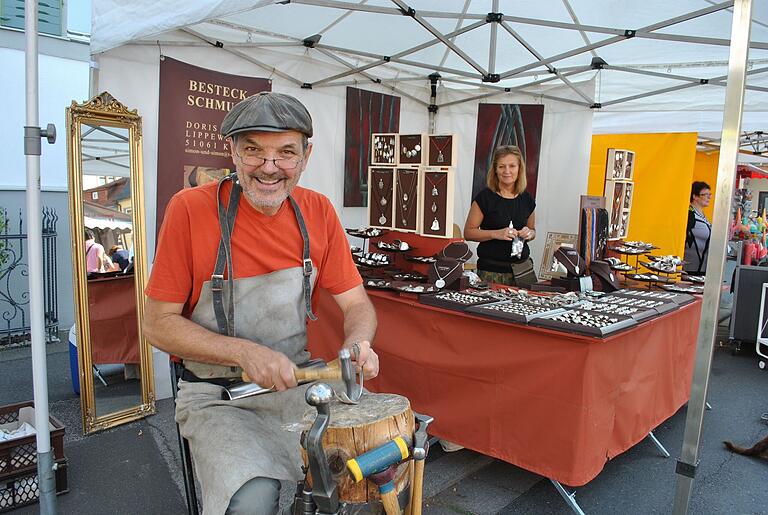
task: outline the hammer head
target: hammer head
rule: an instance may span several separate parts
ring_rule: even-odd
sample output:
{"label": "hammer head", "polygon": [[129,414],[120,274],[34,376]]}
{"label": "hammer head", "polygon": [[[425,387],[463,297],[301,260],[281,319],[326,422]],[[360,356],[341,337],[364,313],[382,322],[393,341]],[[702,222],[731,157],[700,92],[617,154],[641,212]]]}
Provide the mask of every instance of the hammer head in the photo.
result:
{"label": "hammer head", "polygon": [[415,460],[425,459],[429,448],[427,428],[430,423],[435,419],[430,416],[414,412],[414,416],[418,425],[418,427],[414,434],[414,444],[413,455]]}
{"label": "hammer head", "polygon": [[339,352],[339,361],[342,374],[342,379],[344,383],[345,390],[337,395],[340,401],[349,404],[357,404],[362,395],[363,385],[363,375],[362,368],[359,373],[355,371],[355,366],[352,362],[351,351],[347,348],[342,348]]}

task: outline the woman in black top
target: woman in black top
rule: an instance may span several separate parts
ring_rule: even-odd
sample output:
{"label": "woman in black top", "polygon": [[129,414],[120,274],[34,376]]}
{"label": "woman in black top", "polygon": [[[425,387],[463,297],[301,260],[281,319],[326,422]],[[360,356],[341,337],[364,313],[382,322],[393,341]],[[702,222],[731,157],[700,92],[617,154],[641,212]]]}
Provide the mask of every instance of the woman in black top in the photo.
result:
{"label": "woman in black top", "polygon": [[[487,176],[487,188],[481,191],[473,200],[464,228],[464,239],[478,242],[478,275],[485,281],[528,288],[537,281],[527,242],[535,239],[535,200],[526,190],[525,163],[521,152],[517,146],[501,146],[494,151],[492,164]],[[513,243],[516,238],[522,240],[522,251],[513,257]]]}

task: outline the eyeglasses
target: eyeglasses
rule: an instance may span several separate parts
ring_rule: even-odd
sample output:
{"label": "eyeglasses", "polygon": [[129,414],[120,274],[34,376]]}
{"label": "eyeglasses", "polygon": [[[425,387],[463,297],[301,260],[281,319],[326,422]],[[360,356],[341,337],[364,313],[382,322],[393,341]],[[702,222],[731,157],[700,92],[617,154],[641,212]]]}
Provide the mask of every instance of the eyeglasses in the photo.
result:
{"label": "eyeglasses", "polygon": [[712,196],[711,192],[706,192],[708,193],[702,193],[698,195],[701,197],[706,197],[710,198]]}
{"label": "eyeglasses", "polygon": [[298,167],[303,160],[301,157],[279,158],[265,158],[252,151],[246,150],[241,153],[235,150],[235,153],[245,165],[259,167],[263,166],[266,162],[271,161],[277,169],[286,170],[292,170]]}

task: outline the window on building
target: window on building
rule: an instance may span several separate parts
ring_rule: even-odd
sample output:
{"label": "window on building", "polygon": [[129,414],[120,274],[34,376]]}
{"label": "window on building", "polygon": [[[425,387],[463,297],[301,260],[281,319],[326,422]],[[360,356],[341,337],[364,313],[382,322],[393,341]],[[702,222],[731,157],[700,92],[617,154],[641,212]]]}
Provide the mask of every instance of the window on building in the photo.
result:
{"label": "window on building", "polygon": [[[63,24],[64,18],[62,0],[38,0],[38,30],[40,33],[58,36],[64,35]],[[0,26],[24,30],[25,25],[24,13],[25,9],[25,0],[0,0]]]}
{"label": "window on building", "polygon": [[97,191],[93,191],[95,192],[92,192],[92,199],[94,200],[98,200],[99,196],[99,193]]}

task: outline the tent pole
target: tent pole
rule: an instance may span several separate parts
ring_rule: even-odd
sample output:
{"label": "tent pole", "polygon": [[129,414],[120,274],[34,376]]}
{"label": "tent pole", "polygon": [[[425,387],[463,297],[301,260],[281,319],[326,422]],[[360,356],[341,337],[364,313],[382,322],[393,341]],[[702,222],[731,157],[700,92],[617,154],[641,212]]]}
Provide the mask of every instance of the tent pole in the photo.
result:
{"label": "tent pole", "polygon": [[56,489],[54,473],[55,464],[50,439],[44,308],[41,201],[40,174],[41,136],[55,140],[55,130],[51,124],[45,132],[39,128],[38,55],[38,0],[25,0],[25,33],[26,47],[25,58],[26,80],[26,124],[24,128],[24,150],[26,158],[26,201],[28,224],[28,255],[30,307],[31,352],[35,419],[38,483],[40,514],[56,514]]}
{"label": "tent pole", "polygon": [[428,108],[428,131],[431,135],[436,133],[436,116],[438,109],[436,98],[437,98],[437,88],[438,82],[441,77],[439,73],[433,73],[429,75],[430,85],[430,100]]}
{"label": "tent pole", "polygon": [[688,405],[681,455],[677,462],[676,475],[676,487],[673,508],[674,515],[685,515],[688,511],[693,483],[699,460],[699,449],[717,322],[722,280],[725,263],[728,230],[742,118],[751,24],[752,0],[737,0],[734,4],[729,62],[722,134],[722,143],[719,160],[715,208],[707,265],[707,281],[705,285],[690,398]]}

